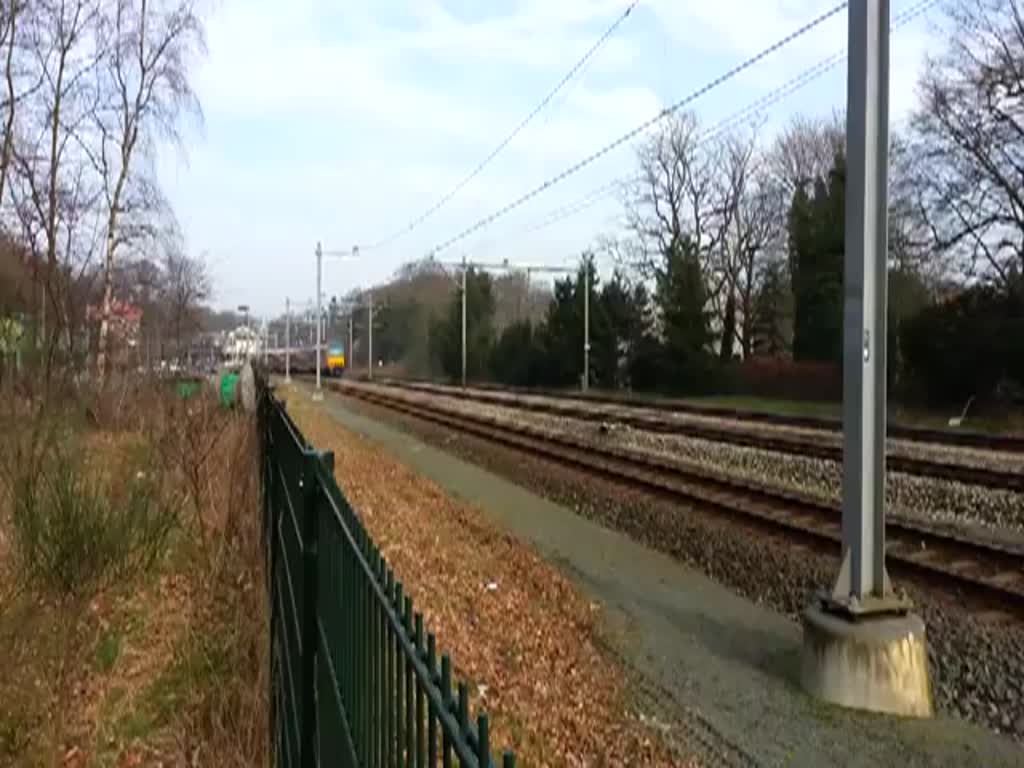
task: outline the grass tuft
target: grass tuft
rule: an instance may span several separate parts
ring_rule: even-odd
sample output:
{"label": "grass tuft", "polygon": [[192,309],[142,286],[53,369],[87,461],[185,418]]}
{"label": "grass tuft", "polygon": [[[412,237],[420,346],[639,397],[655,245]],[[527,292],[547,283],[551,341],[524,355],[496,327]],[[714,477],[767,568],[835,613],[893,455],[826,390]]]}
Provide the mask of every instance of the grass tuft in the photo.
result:
{"label": "grass tuft", "polygon": [[96,647],[95,658],[95,664],[97,671],[105,674],[112,671],[121,653],[122,641],[122,635],[117,630],[108,630],[101,635]]}
{"label": "grass tuft", "polygon": [[177,511],[161,497],[160,481],[150,472],[127,466],[127,477],[113,473],[105,476],[91,470],[68,449],[56,446],[38,471],[24,472],[15,478],[13,513],[14,541],[22,574],[35,586],[52,590],[69,597],[87,595],[117,580],[128,579],[151,568],[165,552],[169,536],[177,521]]}
{"label": "grass tuft", "polygon": [[203,392],[184,403],[165,387],[124,381],[95,394],[79,390],[64,398],[44,397],[27,389],[16,399],[0,392],[0,571],[0,765],[60,765],[73,753],[74,760],[97,766],[151,764],[245,766],[268,764],[268,625],[262,558],[257,435],[252,414],[226,411]]}

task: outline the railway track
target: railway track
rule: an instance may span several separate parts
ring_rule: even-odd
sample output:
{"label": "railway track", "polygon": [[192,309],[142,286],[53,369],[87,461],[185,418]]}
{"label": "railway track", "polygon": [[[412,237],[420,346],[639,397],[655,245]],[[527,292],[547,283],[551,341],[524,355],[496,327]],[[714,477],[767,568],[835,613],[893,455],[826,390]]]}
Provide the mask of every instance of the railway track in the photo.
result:
{"label": "railway track", "polygon": [[[581,471],[690,504],[815,546],[838,547],[841,540],[841,513],[836,505],[793,491],[781,490],[648,456],[642,456],[612,447],[598,446],[566,435],[484,416],[463,414],[440,406],[424,395],[401,394],[373,386],[331,381],[329,386],[360,400],[529,453]],[[887,557],[891,570],[924,580],[929,586],[939,585],[978,602],[986,608],[1024,619],[1024,551],[996,542],[982,541],[924,523],[890,516],[887,522]]]}
{"label": "railway track", "polygon": [[[570,402],[628,407],[633,409],[719,419],[737,422],[813,430],[829,433],[842,433],[842,421],[835,418],[791,415],[696,404],[678,399],[641,396],[608,392],[582,392],[558,389],[526,388],[483,382],[470,385],[472,390],[523,396],[542,396]],[[1001,435],[978,432],[912,426],[890,423],[887,428],[887,437],[912,442],[958,447],[966,447],[1014,453],[1024,453],[1024,435]],[[428,389],[446,387],[432,380],[404,379],[374,379],[376,383]]]}
{"label": "railway track", "polygon": [[[646,431],[704,439],[711,441],[840,462],[842,458],[842,446],[831,439],[821,440],[802,438],[791,434],[775,433],[689,422],[665,421],[658,411],[620,404],[595,406],[582,403],[574,398],[556,398],[545,395],[543,399],[484,389],[461,389],[425,383],[410,383],[388,380],[379,383],[387,386],[419,392],[425,392],[564,417],[593,421],[612,421]],[[887,457],[887,467],[889,471],[953,481],[990,488],[1024,493],[1024,473],[1003,469],[890,453]]]}

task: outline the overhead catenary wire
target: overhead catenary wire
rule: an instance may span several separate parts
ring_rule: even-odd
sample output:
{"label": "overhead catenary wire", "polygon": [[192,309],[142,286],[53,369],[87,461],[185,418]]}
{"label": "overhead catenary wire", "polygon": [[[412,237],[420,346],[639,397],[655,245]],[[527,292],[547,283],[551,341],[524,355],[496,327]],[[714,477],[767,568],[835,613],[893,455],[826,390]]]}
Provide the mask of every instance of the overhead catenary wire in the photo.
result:
{"label": "overhead catenary wire", "polygon": [[[730,129],[763,112],[786,97],[828,73],[847,59],[848,52],[843,48],[802,71],[768,93],[728,116],[700,135],[695,146],[699,146],[716,138]],[[549,211],[521,230],[521,234],[527,234],[542,230],[590,209],[605,199],[625,183],[622,179],[614,179],[592,189],[570,202]],[[940,0],[921,0],[898,14],[890,25],[894,31],[915,19],[937,4]]]}
{"label": "overhead catenary wire", "polygon": [[433,254],[442,251],[485,227],[621,146],[632,140],[657,123],[735,77],[846,9],[848,2],[841,2],[759,52],[743,61],[632,129],[536,187],[468,227],[432,249]]}
{"label": "overhead catenary wire", "polygon": [[[718,123],[701,137],[701,142],[713,139],[728,129],[761,112],[834,69],[848,59],[848,51],[843,48],[806,69],[769,93]],[[939,2],[939,0],[918,0],[918,2],[896,15],[890,24],[890,30],[896,30],[925,13]]]}
{"label": "overhead catenary wire", "polygon": [[638,5],[639,0],[633,0],[613,23],[527,116],[485,157],[464,177],[451,189],[422,214],[388,236],[364,247],[370,249],[386,246],[416,228],[449,202],[474,179],[501,153],[577,74],[605,44]]}

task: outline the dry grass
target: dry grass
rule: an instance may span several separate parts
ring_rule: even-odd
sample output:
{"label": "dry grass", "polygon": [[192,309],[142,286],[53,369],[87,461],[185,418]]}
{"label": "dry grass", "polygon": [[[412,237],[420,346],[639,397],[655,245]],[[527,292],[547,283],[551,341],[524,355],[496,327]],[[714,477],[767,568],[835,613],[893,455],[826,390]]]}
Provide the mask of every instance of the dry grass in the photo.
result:
{"label": "dry grass", "polygon": [[[123,481],[124,458],[145,447],[153,471],[165,475],[164,492],[180,512],[178,523],[162,557],[149,569],[81,595],[63,595],[25,578],[16,561],[9,485],[0,478],[0,596],[8,597],[0,606],[0,765],[132,766],[137,765],[264,765],[267,757],[267,618],[263,584],[255,426],[252,417],[221,411],[211,397],[182,403],[165,391],[132,385],[92,399],[82,396],[60,411],[57,430],[46,427],[46,435],[74,435],[83,447],[91,474]],[[24,401],[8,407],[6,412],[33,413]],[[185,448],[201,446],[199,454]]]}
{"label": "dry grass", "polygon": [[360,515],[443,647],[451,651],[459,673],[471,683],[475,701],[493,716],[492,745],[514,750],[522,765],[670,765],[676,763],[656,731],[640,722],[627,704],[626,681],[617,661],[600,646],[596,624],[598,607],[586,601],[567,579],[516,539],[496,529],[478,510],[456,500],[367,441],[338,426],[296,390],[288,400],[289,411],[312,444],[335,452],[338,483]]}

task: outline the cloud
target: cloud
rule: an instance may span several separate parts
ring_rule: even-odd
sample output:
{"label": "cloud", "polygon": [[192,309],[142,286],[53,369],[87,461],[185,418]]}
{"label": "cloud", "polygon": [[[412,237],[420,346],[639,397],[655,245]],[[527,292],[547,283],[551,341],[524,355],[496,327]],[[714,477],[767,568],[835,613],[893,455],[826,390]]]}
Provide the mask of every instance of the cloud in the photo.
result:
{"label": "cloud", "polygon": [[[318,238],[333,248],[376,240],[413,219],[460,181],[536,104],[623,11],[628,0],[517,0],[486,4],[471,0],[368,0],[339,3],[324,0],[224,0],[208,24],[209,57],[197,70],[196,85],[207,116],[207,138],[192,151],[187,169],[164,157],[160,169],[193,251],[212,253],[220,300],[227,306],[244,301],[263,311],[313,294],[309,255]],[[825,0],[716,0],[710,3],[644,0],[577,78],[478,177],[436,215],[394,245],[336,273],[353,285],[377,280],[609,142],[732,65],[792,31],[831,4]],[[549,228],[524,235],[530,224],[632,168],[634,154],[627,145],[464,242],[466,248],[490,240],[492,256],[564,260],[613,223],[617,208],[614,196]],[[733,112],[847,43],[843,13],[757,67],[692,105],[708,125]],[[892,100],[894,118],[912,105],[917,65],[931,37],[916,26],[893,35]],[[845,77],[841,67],[827,79],[775,108],[778,117],[795,108],[824,113],[844,104]]]}

